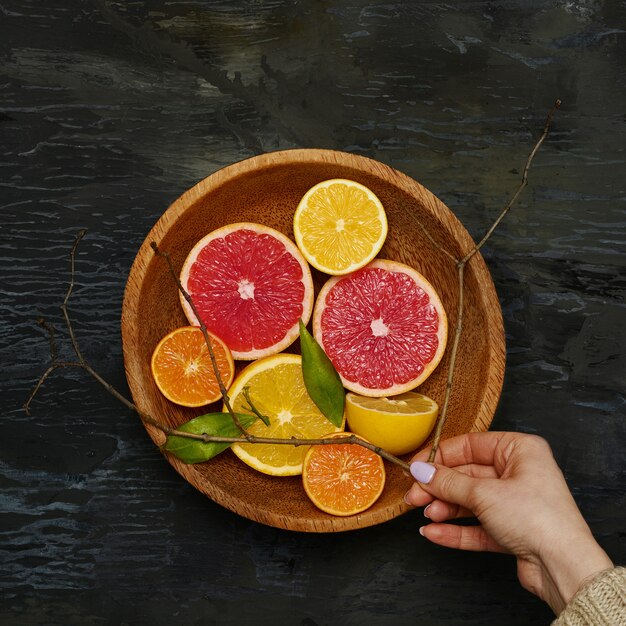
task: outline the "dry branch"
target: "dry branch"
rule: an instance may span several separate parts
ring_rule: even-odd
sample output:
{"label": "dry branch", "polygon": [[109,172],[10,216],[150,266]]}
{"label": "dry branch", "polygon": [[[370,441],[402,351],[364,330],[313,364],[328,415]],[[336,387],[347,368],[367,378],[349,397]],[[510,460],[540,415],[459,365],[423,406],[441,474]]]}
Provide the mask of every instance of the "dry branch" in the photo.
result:
{"label": "dry branch", "polygon": [[[174,269],[168,253],[160,250],[155,242],[150,243],[156,255],[165,259],[170,273],[180,292],[190,305],[200,325],[211,359],[225,406],[231,417],[241,432],[241,437],[220,437],[181,431],[161,423],[152,416],[142,411],[99,375],[85,360],[78,344],[67,307],[75,284],[75,258],[77,247],[87,231],[82,229],[77,234],[70,252],[70,281],[61,307],[70,339],[77,361],[59,361],[54,328],[41,318],[37,323],[48,333],[50,349],[50,364],[38,380],[23,407],[28,415],[32,401],[47,378],[57,369],[75,367],[83,369],[128,408],[136,412],[143,421],[159,429],[168,436],[173,435],[208,442],[228,443],[243,442],[257,444],[291,445],[295,446],[308,445],[355,444],[366,448],[405,470],[410,469],[408,464],[379,447],[364,441],[353,434],[331,439],[287,439],[256,437],[244,429],[231,406],[227,391],[221,378],[207,330],[191,298],[182,285]],[[528,183],[528,172],[537,152],[549,133],[553,115],[562,103],[558,99],[548,114],[543,131],[528,157],[520,185],[509,202],[480,241],[462,258],[458,259],[436,242],[424,226],[416,221],[434,245],[456,264],[459,293],[456,324],[450,359],[443,406],[436,424],[429,461],[433,461],[440,442],[441,436],[446,420],[452,388],[457,353],[463,326],[464,286],[464,270],[467,263],[482,247],[514,204]]]}

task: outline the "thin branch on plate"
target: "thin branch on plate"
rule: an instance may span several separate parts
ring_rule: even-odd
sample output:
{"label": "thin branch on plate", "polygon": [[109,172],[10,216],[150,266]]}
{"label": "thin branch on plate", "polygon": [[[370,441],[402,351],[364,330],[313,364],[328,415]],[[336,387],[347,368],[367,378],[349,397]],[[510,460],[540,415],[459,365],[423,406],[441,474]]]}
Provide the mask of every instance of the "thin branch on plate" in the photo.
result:
{"label": "thin branch on plate", "polygon": [[[458,275],[459,295],[457,310],[457,320],[451,352],[443,406],[435,427],[431,449],[428,458],[429,462],[433,462],[440,443],[442,433],[447,417],[458,348],[463,325],[464,285],[464,271],[466,265],[474,255],[478,252],[491,236],[505,216],[515,203],[528,183],[528,172],[536,154],[549,133],[554,114],[561,105],[561,100],[557,99],[547,116],[542,133],[528,156],[520,184],[513,196],[483,237],[467,254],[460,259],[456,259],[449,253],[445,254],[455,260]],[[441,246],[437,246],[441,251]]]}
{"label": "thin branch on plate", "polygon": [[243,426],[232,408],[229,397],[218,367],[215,355],[210,339],[207,328],[189,294],[184,288],[174,268],[169,254],[160,250],[154,240],[150,245],[153,250],[155,255],[165,259],[170,274],[176,285],[178,290],[182,295],[190,306],[197,320],[205,341],[210,357],[213,370],[216,377],[224,404],[231,418],[244,437],[249,441],[251,436]]}
{"label": "thin branch on plate", "polygon": [[[223,437],[185,432],[163,424],[147,413],[141,410],[94,370],[84,358],[80,349],[69,314],[68,305],[75,283],[75,258],[77,247],[87,231],[81,230],[76,237],[70,253],[70,280],[66,294],[61,306],[72,345],[78,361],[59,361],[54,328],[43,319],[38,320],[38,324],[47,332],[49,338],[50,364],[46,371],[41,375],[23,407],[26,413],[30,416],[30,405],[44,382],[56,369],[74,367],[82,369],[88,373],[111,394],[128,408],[136,412],[143,421],[159,429],[167,436],[177,436],[204,442],[265,444],[298,446],[307,445],[353,444],[369,449],[388,461],[408,471],[408,464],[381,448],[363,440],[355,435],[341,436],[331,439],[268,438],[255,436],[249,433],[238,423],[243,435],[239,437]],[[154,244],[155,253],[166,259],[170,271],[184,296],[189,297],[177,278],[168,255],[159,251]],[[229,400],[213,354],[212,362],[225,403]],[[211,354],[212,349],[205,326],[204,336]],[[239,423],[235,414],[234,421]],[[229,410],[233,412],[229,402]],[[194,308],[194,313],[199,318]]]}
{"label": "thin branch on plate", "polygon": [[[231,406],[227,391],[220,374],[206,327],[200,317],[190,296],[183,287],[173,267],[169,253],[160,251],[155,241],[150,244],[156,255],[165,259],[170,273],[182,295],[189,304],[200,325],[208,350],[224,403],[232,419],[242,433],[240,437],[220,437],[181,431],[163,424],[150,415],[141,410],[99,375],[84,359],[77,340],[68,310],[68,303],[75,284],[75,258],[77,247],[87,231],[82,229],[77,234],[70,253],[70,282],[61,307],[70,339],[77,361],[59,361],[54,328],[43,319],[38,320],[38,324],[48,333],[50,350],[50,364],[38,380],[23,407],[26,413],[30,415],[30,405],[44,382],[57,369],[75,367],[81,368],[89,374],[117,399],[140,416],[143,421],[157,428],[169,437],[173,435],[205,442],[231,443],[240,442],[255,444],[290,445],[294,446],[309,445],[354,444],[367,448],[408,472],[409,464],[384,450],[354,435],[340,436],[330,439],[268,438],[258,437],[247,432],[238,419]],[[456,324],[445,391],[444,403],[436,424],[429,460],[433,461],[440,442],[441,436],[446,420],[451,393],[457,353],[463,326],[464,286],[464,269],[469,260],[480,250],[515,203],[528,182],[528,172],[536,154],[549,132],[554,113],[561,106],[561,101],[557,100],[547,116],[542,134],[528,157],[520,185],[514,195],[484,236],[463,258],[457,259],[434,240],[426,228],[416,220],[433,245],[455,263],[457,269],[459,294]]]}
{"label": "thin branch on plate", "polygon": [[[169,254],[160,250],[155,242],[151,242],[151,247],[157,256],[164,258],[167,262],[169,273],[181,294],[189,304],[202,330],[211,359],[214,373],[217,379],[224,403],[233,420],[241,431],[246,443],[261,444],[284,444],[297,446],[302,445],[329,445],[329,439],[302,439],[293,437],[287,439],[258,437],[248,432],[241,424],[231,406],[228,395],[216,362],[206,326],[202,320],[190,294],[184,288],[173,266]],[[383,458],[407,470],[410,465],[379,447],[362,440],[356,436],[347,437],[338,437],[333,439],[331,443],[356,444],[371,450]],[[229,442],[241,442],[243,438],[218,438],[206,436],[206,441]],[[246,399],[250,402],[248,395]]]}

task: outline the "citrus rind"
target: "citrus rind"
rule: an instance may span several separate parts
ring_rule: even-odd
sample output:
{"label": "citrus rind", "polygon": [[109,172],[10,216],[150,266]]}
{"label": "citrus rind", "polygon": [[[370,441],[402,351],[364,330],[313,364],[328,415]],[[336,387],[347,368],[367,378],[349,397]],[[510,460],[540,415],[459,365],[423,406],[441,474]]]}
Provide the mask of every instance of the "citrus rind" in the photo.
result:
{"label": "citrus rind", "polygon": [[[330,179],[319,183],[308,190],[299,203],[294,215],[294,236],[297,244],[303,255],[312,266],[328,275],[346,275],[359,269],[374,259],[384,244],[388,231],[388,224],[384,208],[378,197],[367,187],[354,181],[345,179]],[[359,194],[358,201],[361,206],[337,216],[333,210],[321,212],[319,208],[310,206],[312,198],[333,186],[342,187],[350,193]],[[347,248],[352,248],[352,256],[338,258],[337,254]],[[322,235],[315,238],[308,233],[315,229]],[[321,225],[320,220],[325,223]]]}
{"label": "citrus rind", "polygon": [[[300,316],[305,324],[309,321],[314,304],[313,283],[310,269],[303,255],[295,243],[284,234],[270,227],[260,224],[245,222],[239,222],[224,226],[213,231],[205,236],[196,243],[187,256],[180,273],[180,281],[184,289],[189,293],[188,284],[190,270],[198,258],[202,250],[213,240],[224,237],[238,230],[248,230],[261,234],[270,235],[283,244],[286,250],[299,264],[302,272],[301,280],[304,290],[301,315],[297,317],[282,338],[270,346],[245,350],[237,350],[229,346],[234,359],[239,360],[253,360],[281,352],[291,345],[299,337],[299,327],[298,320]],[[183,293],[179,292],[180,301],[185,315],[192,325],[199,326],[199,321]],[[216,335],[221,334],[215,329],[210,329]]]}

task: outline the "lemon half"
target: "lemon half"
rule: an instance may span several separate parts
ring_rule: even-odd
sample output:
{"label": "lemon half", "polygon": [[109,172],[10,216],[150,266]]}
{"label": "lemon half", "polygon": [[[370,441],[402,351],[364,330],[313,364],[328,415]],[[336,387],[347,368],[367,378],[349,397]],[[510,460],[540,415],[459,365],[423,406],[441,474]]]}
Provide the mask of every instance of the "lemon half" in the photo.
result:
{"label": "lemon half", "polygon": [[350,392],[346,396],[346,407],[345,412],[349,430],[357,434],[395,455],[402,455],[417,449],[427,438],[434,427],[439,411],[438,403],[426,396],[415,392],[407,392],[393,397],[363,397]]}

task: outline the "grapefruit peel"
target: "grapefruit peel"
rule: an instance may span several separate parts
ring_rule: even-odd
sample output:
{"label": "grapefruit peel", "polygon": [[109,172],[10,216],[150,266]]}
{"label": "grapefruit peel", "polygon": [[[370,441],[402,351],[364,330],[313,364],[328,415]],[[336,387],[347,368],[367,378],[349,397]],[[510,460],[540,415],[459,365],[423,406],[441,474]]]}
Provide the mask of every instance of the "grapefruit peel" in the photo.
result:
{"label": "grapefruit peel", "polygon": [[238,222],[215,229],[197,242],[188,254],[180,273],[180,284],[194,302],[193,308],[180,291],[179,296],[184,313],[192,325],[201,325],[196,312],[200,315],[209,332],[218,336],[228,345],[235,360],[254,360],[284,351],[299,337],[299,318],[308,323],[313,309],[313,283],[309,266],[295,243],[282,233],[265,225],[248,222]]}

